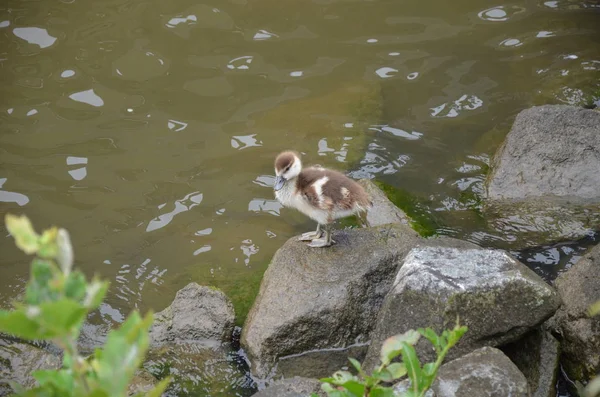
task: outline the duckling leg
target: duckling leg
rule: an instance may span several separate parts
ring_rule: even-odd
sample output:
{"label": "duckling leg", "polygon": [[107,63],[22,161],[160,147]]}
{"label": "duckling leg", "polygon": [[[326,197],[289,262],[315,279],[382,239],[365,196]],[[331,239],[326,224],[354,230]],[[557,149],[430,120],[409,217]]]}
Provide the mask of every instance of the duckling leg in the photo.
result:
{"label": "duckling leg", "polygon": [[331,246],[334,241],[332,240],[331,233],[331,224],[327,224],[326,226],[325,224],[325,237],[312,240],[312,242],[307,246],[314,248],[326,247]]}
{"label": "duckling leg", "polygon": [[323,233],[321,229],[321,226],[318,222],[316,231],[312,232],[308,232],[303,234],[302,235],[299,239],[301,241],[312,241],[321,237]]}

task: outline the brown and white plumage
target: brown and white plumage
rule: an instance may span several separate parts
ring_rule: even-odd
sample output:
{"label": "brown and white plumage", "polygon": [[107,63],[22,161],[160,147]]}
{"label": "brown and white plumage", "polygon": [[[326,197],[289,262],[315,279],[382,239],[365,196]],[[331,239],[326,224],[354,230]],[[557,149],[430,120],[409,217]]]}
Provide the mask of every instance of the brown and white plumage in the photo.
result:
{"label": "brown and white plumage", "polygon": [[[368,210],[372,204],[368,195],[358,183],[341,173],[318,166],[314,166],[303,169],[299,155],[295,152],[287,151],[279,154],[275,161],[275,167],[276,179],[274,187],[276,197],[284,206],[295,208],[318,223],[317,231],[303,234],[301,240],[311,242],[310,246],[315,247],[329,246],[332,242],[329,225],[336,219],[347,217]],[[322,234],[320,229],[321,225],[325,226],[325,238],[321,238]]]}

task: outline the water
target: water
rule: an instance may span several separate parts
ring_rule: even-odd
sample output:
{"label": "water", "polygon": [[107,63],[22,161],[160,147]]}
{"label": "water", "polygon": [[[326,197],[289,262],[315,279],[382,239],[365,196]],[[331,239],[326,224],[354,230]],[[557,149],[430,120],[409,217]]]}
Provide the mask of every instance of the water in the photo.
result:
{"label": "water", "polygon": [[[394,1],[344,1],[282,2],[270,0],[190,1],[25,1],[3,0],[0,13],[0,213],[26,213],[39,229],[56,223],[72,232],[79,268],[112,281],[109,296],[94,321],[107,326],[120,323],[133,308],[161,310],[171,302],[176,291],[191,281],[219,286],[233,298],[240,313],[247,309],[273,252],[289,237],[315,227],[306,218],[275,203],[271,188],[273,156],[288,147],[303,152],[306,161],[350,172],[353,176],[376,178],[416,195],[439,220],[439,232],[492,246],[504,237],[483,231],[473,211],[489,161],[520,109],[543,103],[581,103],[600,82],[599,2],[590,0],[515,1],[506,3]],[[27,261],[8,238],[1,238],[0,297],[3,307],[21,292],[28,276]],[[558,260],[544,268],[551,278],[569,261]]]}

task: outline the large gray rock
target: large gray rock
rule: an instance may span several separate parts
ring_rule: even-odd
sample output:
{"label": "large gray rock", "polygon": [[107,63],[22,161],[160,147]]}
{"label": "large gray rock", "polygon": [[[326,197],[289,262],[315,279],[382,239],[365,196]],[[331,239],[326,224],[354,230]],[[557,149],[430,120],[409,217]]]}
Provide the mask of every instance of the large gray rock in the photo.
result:
{"label": "large gray rock", "polygon": [[497,349],[489,347],[484,347],[462,357],[443,365],[438,372],[438,375],[431,388],[437,397],[529,397],[527,381],[525,377],[510,359]]}
{"label": "large gray rock", "polygon": [[583,381],[588,380],[596,374],[600,373],[600,316],[590,318],[588,314],[589,306],[600,299],[600,244],[589,251],[568,270],[557,278],[555,284],[564,303],[552,321],[556,333],[560,335],[563,357],[563,367],[571,379]]}
{"label": "large gray rock", "polygon": [[196,283],[191,283],[177,292],[174,300],[170,306],[155,315],[155,319],[150,333],[153,348],[169,343],[199,343],[212,346],[216,346],[225,341],[230,341],[233,331],[235,316],[233,305],[227,297],[220,291],[210,287],[201,286]]}
{"label": "large gray rock", "polygon": [[[241,342],[249,356],[254,374],[262,378],[268,375],[278,359],[303,353],[303,358],[317,350],[329,349],[333,352],[368,340],[380,307],[404,256],[419,240],[410,227],[395,224],[380,227],[337,231],[334,235],[336,245],[323,249],[308,248],[305,243],[293,238],[289,240],[276,252],[270,265],[265,274],[257,297],[244,325]],[[287,374],[303,376],[303,367],[297,366],[297,372]],[[332,373],[340,367],[327,368],[326,374]]]}
{"label": "large gray rock", "polygon": [[[155,321],[151,329],[151,346],[143,364],[144,369],[155,378],[161,379],[168,375],[174,379],[168,388],[169,393],[179,395],[184,393],[192,395],[237,395],[246,389],[252,388],[253,382],[244,368],[240,364],[240,359],[231,345],[235,314],[231,302],[221,291],[194,283],[190,283],[178,292],[170,306],[155,315]],[[139,385],[141,390],[149,385],[147,376]]]}
{"label": "large gray rock", "polygon": [[0,396],[12,395],[13,391],[7,381],[15,382],[27,389],[35,387],[37,383],[31,374],[34,371],[45,369],[59,369],[62,365],[62,358],[59,354],[54,354],[46,350],[28,344],[16,342],[9,339],[0,337]]}
{"label": "large gray rock", "polygon": [[530,332],[519,340],[510,344],[506,345],[501,348],[506,355],[513,361],[525,376],[527,380],[531,397],[556,397],[556,385],[558,373],[560,366],[560,343],[542,326]]}
{"label": "large gray rock", "polygon": [[[426,392],[425,397],[530,397],[527,381],[524,376],[514,364],[497,348],[485,347],[441,366],[432,387]],[[393,386],[397,394],[410,390],[410,381],[406,379]]]}
{"label": "large gray rock", "polygon": [[374,206],[367,212],[365,226],[374,227],[392,223],[397,223],[407,225],[409,225],[409,219],[405,213],[390,201],[382,190],[369,179],[361,179],[358,182],[370,196]]}
{"label": "large gray rock", "polygon": [[[378,364],[380,349],[384,340],[393,335],[422,327],[432,327],[439,335],[444,329],[453,328],[458,316],[460,323],[470,328],[459,343],[449,352],[448,359],[458,357],[483,346],[498,346],[515,340],[554,314],[560,303],[557,293],[532,271],[503,251],[474,248],[420,247],[412,250],[406,257],[384,302],[377,319],[377,327],[373,334],[365,362],[366,368],[372,368]],[[423,338],[417,345],[417,350],[423,361],[434,361],[435,355],[430,344]]]}
{"label": "large gray rock", "polygon": [[287,378],[289,379],[278,380],[268,387],[253,395],[253,397],[309,397],[312,393],[316,393],[320,397],[326,397],[325,393],[321,391],[320,382],[315,379],[300,377]]}
{"label": "large gray rock", "polygon": [[519,113],[504,143],[498,150],[492,162],[487,182],[487,195],[484,205],[484,212],[493,227],[512,237],[514,248],[521,248],[570,239],[577,239],[600,227],[600,138],[600,113],[582,108],[560,105],[547,105],[528,109]]}

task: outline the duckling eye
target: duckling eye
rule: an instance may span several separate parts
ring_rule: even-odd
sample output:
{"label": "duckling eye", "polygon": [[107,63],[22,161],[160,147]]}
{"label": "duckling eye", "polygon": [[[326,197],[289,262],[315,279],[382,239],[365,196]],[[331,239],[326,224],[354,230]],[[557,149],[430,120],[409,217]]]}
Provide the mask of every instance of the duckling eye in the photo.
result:
{"label": "duckling eye", "polygon": [[288,165],[285,169],[284,172],[287,172],[290,168],[292,166]]}

